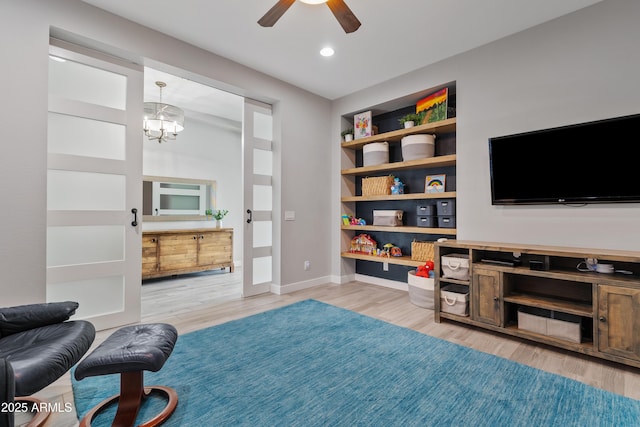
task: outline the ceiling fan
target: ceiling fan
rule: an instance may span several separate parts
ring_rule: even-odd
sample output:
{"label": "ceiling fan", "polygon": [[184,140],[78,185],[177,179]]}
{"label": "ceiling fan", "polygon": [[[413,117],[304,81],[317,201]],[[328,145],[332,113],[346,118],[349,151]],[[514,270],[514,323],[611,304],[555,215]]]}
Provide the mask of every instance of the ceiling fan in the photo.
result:
{"label": "ceiling fan", "polygon": [[[326,3],[346,33],[351,33],[357,30],[361,24],[343,0],[299,0],[306,3],[315,4]],[[272,27],[296,0],[279,0],[258,22],[258,24],[264,27]]]}

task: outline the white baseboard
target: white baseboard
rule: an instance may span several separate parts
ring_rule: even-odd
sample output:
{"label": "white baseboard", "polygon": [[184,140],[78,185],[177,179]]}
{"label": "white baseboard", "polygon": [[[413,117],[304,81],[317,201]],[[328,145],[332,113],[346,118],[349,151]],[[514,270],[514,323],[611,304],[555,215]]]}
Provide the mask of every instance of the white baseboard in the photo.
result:
{"label": "white baseboard", "polygon": [[281,285],[272,284],[270,289],[272,293],[280,295],[289,293],[313,287],[332,282],[331,276],[326,276],[299,282],[293,283],[286,285],[281,286]]}
{"label": "white baseboard", "polygon": [[402,282],[386,279],[365,275],[359,274],[355,274],[354,280],[365,283],[401,290],[408,291],[408,285],[406,282]]}
{"label": "white baseboard", "polygon": [[355,274],[352,274],[348,275],[341,275],[343,276],[335,275],[331,275],[330,278],[331,283],[338,284],[343,284],[351,282],[355,280]]}

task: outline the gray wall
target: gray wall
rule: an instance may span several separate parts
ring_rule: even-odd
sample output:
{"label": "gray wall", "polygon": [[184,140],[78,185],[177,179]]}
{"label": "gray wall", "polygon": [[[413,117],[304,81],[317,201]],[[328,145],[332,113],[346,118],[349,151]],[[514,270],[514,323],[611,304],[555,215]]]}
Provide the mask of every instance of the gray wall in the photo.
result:
{"label": "gray wall", "polygon": [[[339,135],[342,114],[360,110],[455,80],[457,84],[457,189],[458,193],[457,216],[458,239],[610,249],[640,250],[640,204],[591,205],[580,208],[562,206],[496,207],[491,205],[487,138],[496,136],[636,113],[640,113],[640,58],[637,46],[640,36],[640,2],[633,0],[607,0],[595,5],[403,76],[336,101],[332,104],[332,135]],[[353,272],[351,264],[338,256],[342,234],[336,227],[332,232],[332,271],[336,280],[348,278]],[[333,144],[333,216],[338,218],[341,209],[337,196],[340,191],[339,171],[342,159],[341,150]],[[634,144],[639,137],[630,134],[629,145]],[[611,149],[604,140],[602,150]]]}
{"label": "gray wall", "polygon": [[[330,216],[316,214],[332,199],[329,186],[318,186],[318,178],[330,175],[330,156],[325,143],[329,138],[330,102],[293,86],[95,8],[77,0],[0,0],[3,22],[0,28],[0,50],[6,58],[2,66],[3,101],[0,105],[3,123],[11,123],[2,140],[3,154],[0,158],[0,199],[4,201],[0,221],[0,270],[2,274],[0,285],[1,305],[45,301],[46,189],[47,83],[48,52],[50,29],[56,34],[152,67],[274,105],[274,139],[275,151],[279,157],[276,163],[274,229],[277,236],[274,245],[284,260],[274,273],[274,282],[285,285],[328,275],[330,270]],[[296,210],[296,221],[281,223],[281,211]],[[302,271],[303,260],[312,261],[312,271]]]}

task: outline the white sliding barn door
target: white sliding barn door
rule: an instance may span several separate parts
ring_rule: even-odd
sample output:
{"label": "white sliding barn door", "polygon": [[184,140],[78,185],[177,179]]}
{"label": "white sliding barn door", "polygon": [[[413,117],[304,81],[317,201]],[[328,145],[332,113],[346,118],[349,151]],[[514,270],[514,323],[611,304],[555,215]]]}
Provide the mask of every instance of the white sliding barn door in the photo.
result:
{"label": "white sliding barn door", "polygon": [[272,250],[273,238],[272,214],[273,206],[273,188],[272,184],[273,168],[272,137],[273,133],[271,106],[245,98],[243,129],[243,149],[244,209],[246,217],[244,223],[243,261],[242,265],[243,277],[243,296],[247,297],[263,293],[269,292],[273,278],[273,254]]}
{"label": "white sliding barn door", "polygon": [[[140,321],[141,253],[142,148],[143,80],[142,68],[101,54],[52,40],[49,64],[48,160],[47,183],[47,301],[73,300],[80,303],[75,317],[89,320],[100,330]],[[137,208],[137,225],[134,219]]]}

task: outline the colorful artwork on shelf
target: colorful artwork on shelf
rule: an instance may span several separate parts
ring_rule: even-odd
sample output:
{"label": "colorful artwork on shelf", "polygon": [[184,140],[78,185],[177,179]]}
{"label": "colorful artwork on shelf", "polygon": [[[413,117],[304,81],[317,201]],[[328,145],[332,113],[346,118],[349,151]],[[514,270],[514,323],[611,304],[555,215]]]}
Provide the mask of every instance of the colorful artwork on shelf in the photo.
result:
{"label": "colorful artwork on shelf", "polygon": [[440,174],[434,175],[426,176],[425,183],[425,193],[441,193],[445,192],[445,188],[446,174]]}
{"label": "colorful artwork on shelf", "polygon": [[372,115],[371,111],[367,111],[354,116],[354,126],[355,132],[354,139],[358,139],[367,137],[372,136]]}
{"label": "colorful artwork on shelf", "polygon": [[446,119],[447,117],[448,88],[444,88],[418,101],[416,105],[416,113],[420,115],[422,118],[421,124],[435,122]]}

